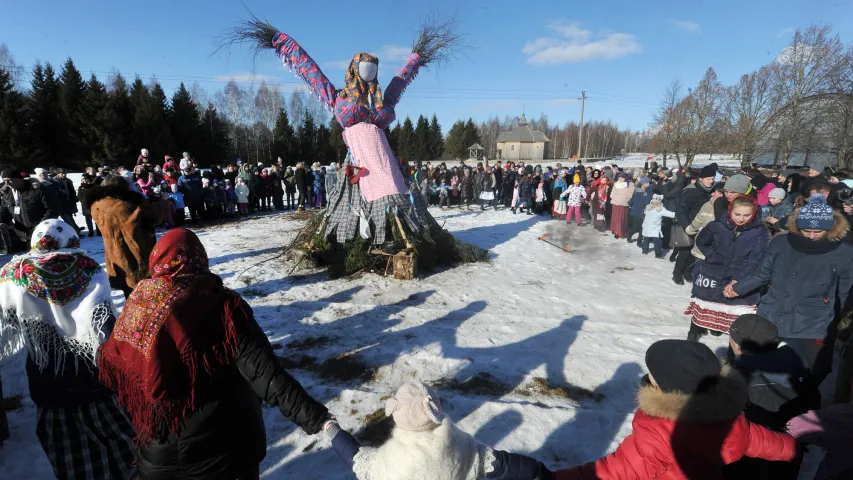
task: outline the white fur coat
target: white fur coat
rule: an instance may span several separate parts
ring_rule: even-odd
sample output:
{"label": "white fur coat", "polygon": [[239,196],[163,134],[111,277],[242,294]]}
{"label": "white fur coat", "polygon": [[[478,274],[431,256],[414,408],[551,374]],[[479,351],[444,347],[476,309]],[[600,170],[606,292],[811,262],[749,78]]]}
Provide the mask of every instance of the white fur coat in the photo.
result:
{"label": "white fur coat", "polygon": [[383,445],[377,448],[362,447],[354,458],[354,472],[359,480],[479,480],[491,472],[495,457],[492,449],[479,443],[470,435],[460,430],[449,418],[445,418],[440,426],[433,430],[425,432],[413,432],[395,428],[391,438]]}

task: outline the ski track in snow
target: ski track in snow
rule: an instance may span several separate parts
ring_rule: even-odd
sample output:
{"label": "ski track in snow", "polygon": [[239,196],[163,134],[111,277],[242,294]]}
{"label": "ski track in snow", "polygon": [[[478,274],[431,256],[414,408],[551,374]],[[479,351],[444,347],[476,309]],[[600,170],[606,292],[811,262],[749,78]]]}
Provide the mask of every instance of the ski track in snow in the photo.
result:
{"label": "ski track in snow", "polygon": [[[212,270],[249,301],[259,322],[280,355],[296,360],[310,355],[317,364],[342,355],[376,371],[371,379],[336,380],[320,377],[316,368],[290,370],[312,395],[324,402],[347,430],[358,431],[402,382],[413,379],[440,384],[446,412],[464,429],[479,440],[505,450],[533,455],[555,469],[596,459],[613,450],[630,431],[639,379],[645,373],[644,350],[661,338],[685,338],[689,324],[682,312],[689,301],[690,287],[671,283],[671,262],[642,255],[636,245],[597,232],[540,217],[496,211],[431,210],[439,222],[461,239],[491,250],[492,263],[450,267],[413,281],[398,281],[371,273],[354,279],[330,280],[324,270],[301,270],[288,277],[292,264],[278,257],[239,274],[250,265],[276,256],[304,224],[285,214],[270,214],[196,231],[208,250]],[[269,450],[261,468],[263,478],[354,479],[322,435],[309,437],[283,417],[276,408],[264,408]],[[5,397],[25,396],[20,408],[8,413],[12,435],[0,450],[0,465],[7,478],[53,479],[51,469],[35,436],[36,409],[28,396],[23,354],[1,369]],[[497,382],[484,394],[465,386],[448,388],[447,381],[461,382],[484,372]],[[537,377],[569,390],[568,396],[531,393],[530,389]],[[96,259],[103,260],[103,242],[98,238],[83,238],[82,244]],[[537,239],[546,232],[569,245],[570,254]],[[727,341],[724,337],[704,340],[721,355]],[[315,346],[287,346],[313,339]]]}

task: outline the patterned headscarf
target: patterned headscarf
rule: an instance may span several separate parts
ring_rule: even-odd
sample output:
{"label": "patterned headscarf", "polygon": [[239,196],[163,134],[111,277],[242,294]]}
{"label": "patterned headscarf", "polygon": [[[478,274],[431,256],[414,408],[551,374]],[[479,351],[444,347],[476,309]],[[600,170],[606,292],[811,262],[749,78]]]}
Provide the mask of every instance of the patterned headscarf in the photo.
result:
{"label": "patterned headscarf", "polygon": [[44,221],[37,225],[31,240],[32,248],[29,253],[15,257],[0,269],[0,360],[27,346],[30,356],[41,369],[52,363],[59,373],[68,352],[94,365],[96,351],[106,336],[103,329],[105,322],[114,316],[108,277],[99,264],[80,249],[80,241],[73,227],[58,219]]}
{"label": "patterned headscarf", "polygon": [[359,63],[364,62],[379,63],[379,59],[375,56],[367,53],[358,53],[353,58],[347,71],[345,80],[346,84],[344,88],[340,93],[341,98],[349,99],[352,103],[370,108],[372,106],[376,110],[380,109],[383,105],[382,92],[378,82],[378,77],[371,82],[367,82],[362,79],[359,74]]}
{"label": "patterned headscarf", "polygon": [[100,381],[119,393],[119,401],[130,412],[140,443],[146,443],[153,439],[180,433],[184,419],[210,397],[214,377],[234,361],[237,348],[237,324],[251,316],[251,310],[237,294],[224,287],[220,278],[209,271],[206,251],[196,235],[187,229],[172,229],[161,238],[150,255],[149,268],[152,278],[141,281],[133,291],[115,325],[112,336],[102,347],[99,359]]}

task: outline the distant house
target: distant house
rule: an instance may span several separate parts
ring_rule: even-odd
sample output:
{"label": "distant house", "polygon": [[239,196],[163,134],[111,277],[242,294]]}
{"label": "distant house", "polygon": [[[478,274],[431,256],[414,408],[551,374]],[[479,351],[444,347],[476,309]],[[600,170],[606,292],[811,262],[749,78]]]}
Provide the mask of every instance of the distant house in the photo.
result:
{"label": "distant house", "polygon": [[547,158],[547,147],[550,141],[544,133],[540,131],[535,131],[530,128],[524,115],[522,115],[518,122],[518,126],[511,132],[501,132],[497,138],[497,157],[501,160],[542,160]]}

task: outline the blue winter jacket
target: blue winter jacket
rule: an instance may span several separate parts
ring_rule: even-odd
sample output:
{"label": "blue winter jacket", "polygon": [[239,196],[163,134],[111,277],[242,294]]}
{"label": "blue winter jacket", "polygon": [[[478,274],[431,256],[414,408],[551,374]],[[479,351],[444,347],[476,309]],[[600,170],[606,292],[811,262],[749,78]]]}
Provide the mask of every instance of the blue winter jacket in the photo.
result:
{"label": "blue winter jacket", "polygon": [[853,281],[853,247],[844,241],[849,229],[848,221],[839,213],[835,211],[835,225],[824,240],[812,241],[802,236],[796,225],[797,212],[791,215],[787,228],[791,233],[776,236],[771,242],[762,263],[748,276],[740,280],[733,288],[739,294],[749,294],[769,284],[766,294],[761,296],[758,313],[773,322],[778,328],[781,338],[824,339],[836,315],[836,307],[842,309],[846,308]]}
{"label": "blue winter jacket", "polygon": [[770,235],[756,214],[751,223],[742,227],[736,227],[728,217],[710,223],[701,230],[696,239],[696,245],[705,256],[705,262],[694,279],[694,295],[702,300],[731,305],[757,305],[759,300],[759,292],[732,299],[726,298],[723,294],[724,287],[734,280],[740,280],[747,277],[759,267],[768,248]]}
{"label": "blue winter jacket", "polygon": [[629,203],[631,217],[643,217],[646,208],[652,200],[653,192],[651,187],[649,187],[644,191],[636,189]]}
{"label": "blue winter jacket", "polygon": [[179,178],[177,184],[180,192],[184,195],[185,201],[191,205],[203,200],[204,193],[203,189],[202,178],[197,171],[191,174],[182,174]]}

